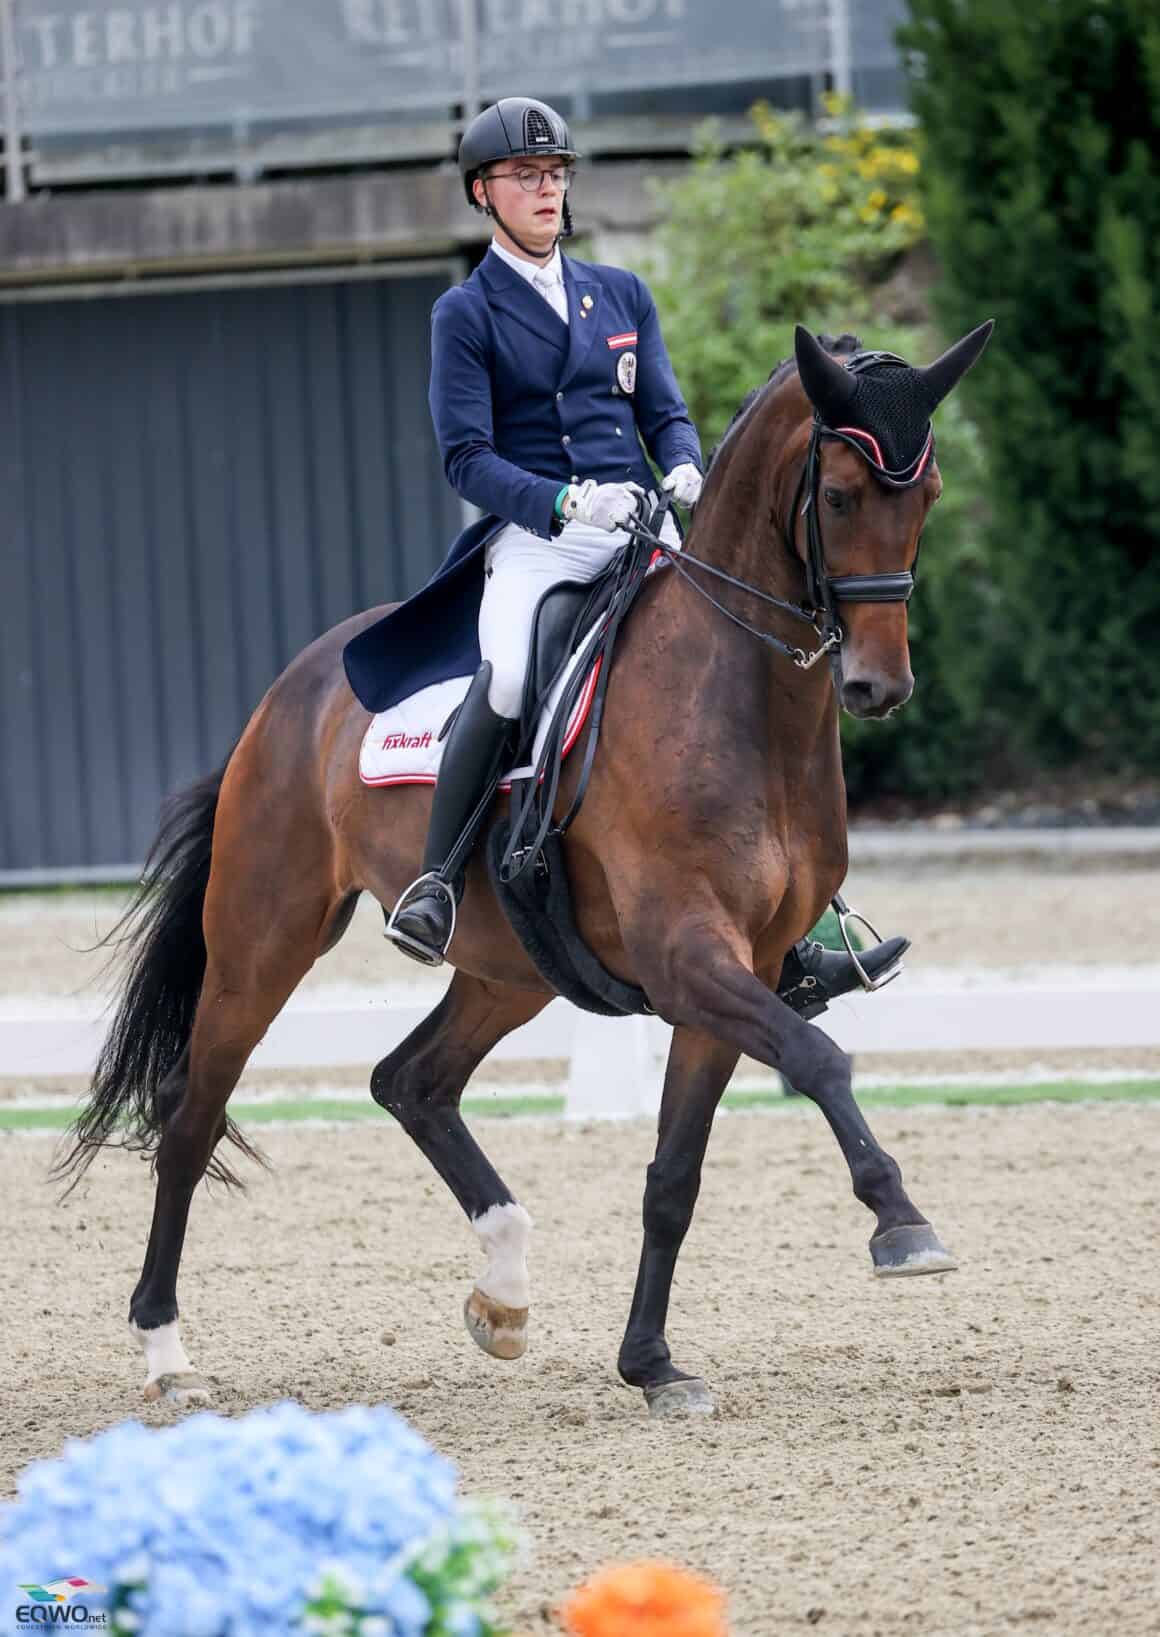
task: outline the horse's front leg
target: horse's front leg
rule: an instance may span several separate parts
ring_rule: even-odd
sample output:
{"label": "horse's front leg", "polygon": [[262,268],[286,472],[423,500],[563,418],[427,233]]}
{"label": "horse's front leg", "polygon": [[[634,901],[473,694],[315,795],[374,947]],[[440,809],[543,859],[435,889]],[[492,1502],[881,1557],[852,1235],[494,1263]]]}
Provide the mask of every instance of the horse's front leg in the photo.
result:
{"label": "horse's front leg", "polygon": [[668,1022],[705,1033],[778,1070],[790,1084],[818,1105],[834,1133],[850,1169],[854,1194],[875,1214],[876,1226],[869,1245],[876,1273],[892,1275],[948,1271],[956,1265],[926,1218],[907,1197],[897,1162],[877,1143],[852,1094],[851,1060],[819,1028],[804,1021],[757,978],[749,965],[742,937],[723,917],[719,923],[702,921],[670,930],[650,973],[641,961],[639,949],[633,952],[653,1006]]}
{"label": "horse's front leg", "polygon": [[737,1063],[738,1049],[706,1034],[679,1027],[674,1031],[663,1089],[656,1154],[648,1169],[643,1211],[644,1239],[631,1310],[617,1365],[624,1381],[642,1388],[653,1416],[714,1409],[706,1383],[674,1367],[665,1337],[665,1325],[673,1275],[681,1245],[689,1227],[700,1188],[701,1171],[715,1110]]}

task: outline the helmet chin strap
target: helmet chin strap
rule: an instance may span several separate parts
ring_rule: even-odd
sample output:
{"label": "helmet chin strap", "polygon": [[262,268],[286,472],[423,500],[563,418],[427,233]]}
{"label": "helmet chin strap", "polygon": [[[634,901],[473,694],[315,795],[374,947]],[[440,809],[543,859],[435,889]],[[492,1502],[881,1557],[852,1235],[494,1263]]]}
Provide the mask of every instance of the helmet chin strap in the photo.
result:
{"label": "helmet chin strap", "polygon": [[565,210],[562,215],[561,228],[548,251],[538,251],[533,249],[522,240],[503,219],[491,200],[486,178],[479,178],[482,182],[486,201],[485,213],[495,221],[515,244],[528,256],[544,265],[550,260],[560,242],[567,234],[570,223],[567,223],[567,203],[565,199]]}

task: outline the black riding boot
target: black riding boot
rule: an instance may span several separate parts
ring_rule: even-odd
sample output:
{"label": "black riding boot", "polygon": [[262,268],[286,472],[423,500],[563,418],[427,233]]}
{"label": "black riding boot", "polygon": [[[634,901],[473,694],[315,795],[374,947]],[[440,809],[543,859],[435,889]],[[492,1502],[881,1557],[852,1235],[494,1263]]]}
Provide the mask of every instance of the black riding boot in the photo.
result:
{"label": "black riding boot", "polygon": [[462,892],[462,872],[500,776],[514,721],[496,714],[487,702],[492,666],[486,661],[477,672],[450,730],[434,792],[423,863],[423,873],[405,892],[387,919],[386,936],[411,957],[432,967],[441,964],[454,931],[456,905]]}
{"label": "black riding boot", "polygon": [[845,951],[832,951],[817,941],[802,939],[790,950],[784,961],[777,988],[778,996],[807,1021],[825,1012],[830,1001],[844,994],[860,989],[877,989],[889,982],[902,970],[901,959],[911,945],[905,937],[891,937],[853,955]]}

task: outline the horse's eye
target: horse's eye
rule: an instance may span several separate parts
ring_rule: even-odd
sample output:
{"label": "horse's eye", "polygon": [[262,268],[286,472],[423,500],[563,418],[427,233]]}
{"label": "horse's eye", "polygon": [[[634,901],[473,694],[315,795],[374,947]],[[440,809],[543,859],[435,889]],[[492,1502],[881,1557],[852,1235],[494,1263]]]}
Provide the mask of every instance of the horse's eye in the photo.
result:
{"label": "horse's eye", "polygon": [[846,492],[828,485],[823,492],[826,503],[837,512],[841,512],[846,508],[847,502]]}

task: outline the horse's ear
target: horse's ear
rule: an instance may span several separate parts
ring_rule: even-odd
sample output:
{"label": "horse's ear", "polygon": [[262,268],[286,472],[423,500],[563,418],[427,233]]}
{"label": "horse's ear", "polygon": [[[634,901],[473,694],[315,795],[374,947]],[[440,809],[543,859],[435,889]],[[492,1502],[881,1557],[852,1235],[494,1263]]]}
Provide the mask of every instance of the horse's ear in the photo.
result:
{"label": "horse's ear", "polygon": [[995,321],[991,319],[978,326],[957,342],[930,365],[919,371],[927,395],[929,412],[933,412],[975,362],[989,341]]}
{"label": "horse's ear", "polygon": [[800,324],[795,326],[794,339],[795,357],[802,385],[812,405],[824,422],[833,425],[841,422],[853,399],[857,383],[844,367],[833,359],[806,328]]}

